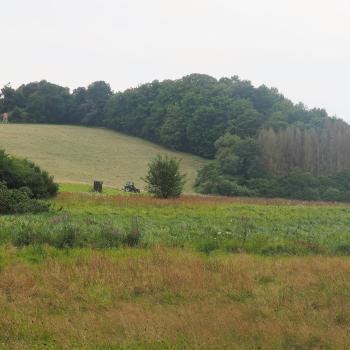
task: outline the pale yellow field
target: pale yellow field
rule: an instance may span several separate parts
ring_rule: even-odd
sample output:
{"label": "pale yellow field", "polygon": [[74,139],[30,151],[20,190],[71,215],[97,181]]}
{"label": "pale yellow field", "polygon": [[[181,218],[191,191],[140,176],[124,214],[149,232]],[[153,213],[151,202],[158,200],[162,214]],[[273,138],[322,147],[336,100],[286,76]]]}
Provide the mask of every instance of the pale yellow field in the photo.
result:
{"label": "pale yellow field", "polygon": [[53,175],[58,182],[75,182],[90,183],[94,180],[103,180],[105,185],[121,187],[128,180],[134,181],[136,185],[142,188],[144,184],[140,178],[145,176],[148,162],[158,154],[168,154],[181,159],[181,169],[187,176],[186,192],[191,192],[197,170],[206,162],[202,159],[188,154],[170,151],[158,145],[133,137],[100,128],[91,128],[75,126],[40,125],[36,124],[9,124],[0,126],[0,148],[5,149],[7,153],[18,156],[27,158],[33,161]]}

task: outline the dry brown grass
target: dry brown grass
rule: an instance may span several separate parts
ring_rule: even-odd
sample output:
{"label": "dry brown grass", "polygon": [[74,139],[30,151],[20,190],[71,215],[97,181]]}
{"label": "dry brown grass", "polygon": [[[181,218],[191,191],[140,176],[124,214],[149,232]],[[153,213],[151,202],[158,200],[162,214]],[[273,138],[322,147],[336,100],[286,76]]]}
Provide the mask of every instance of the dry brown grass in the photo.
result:
{"label": "dry brown grass", "polygon": [[0,320],[0,344],[5,348],[15,349],[52,347],[67,349],[76,347],[94,349],[104,346],[108,348],[129,344],[134,349],[138,343],[149,349],[159,348],[276,349],[350,349],[350,259],[311,257],[282,259],[260,258],[244,255],[205,258],[190,252],[157,248],[151,251],[136,250],[122,253],[83,251],[74,257],[67,260],[51,258],[38,265],[28,266],[18,261],[15,250],[9,251],[6,258],[13,261],[1,270],[0,277],[0,306],[2,313]]}
{"label": "dry brown grass", "polygon": [[282,206],[314,206],[318,207],[323,206],[330,206],[349,207],[350,203],[311,201],[291,200],[275,198],[274,199],[260,198],[238,197],[209,196],[201,195],[184,195],[178,198],[172,199],[162,199],[144,195],[106,195],[83,193],[72,193],[67,192],[59,194],[58,199],[59,201],[69,203],[81,203],[85,202],[94,203],[99,203],[127,205],[129,204],[141,206],[147,205],[154,206],[158,206],[177,205],[181,206],[204,205],[211,205],[213,206],[229,204],[244,204]]}

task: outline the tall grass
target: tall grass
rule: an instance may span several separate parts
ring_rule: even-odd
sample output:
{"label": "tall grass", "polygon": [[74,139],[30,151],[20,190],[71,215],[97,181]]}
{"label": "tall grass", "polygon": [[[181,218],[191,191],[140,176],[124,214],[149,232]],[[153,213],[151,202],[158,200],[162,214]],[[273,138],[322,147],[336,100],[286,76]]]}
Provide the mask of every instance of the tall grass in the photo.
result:
{"label": "tall grass", "polygon": [[0,347],[8,349],[171,349],[346,349],[350,347],[348,334],[350,322],[350,260],[341,258],[299,257],[286,259],[274,258],[258,258],[242,254],[229,256],[215,255],[208,257],[185,250],[157,248],[149,250],[139,249],[121,249],[100,251],[84,249],[59,250],[47,247],[28,247],[20,250],[8,247],[0,249],[1,264],[0,275],[0,306],[2,313],[0,320]]}
{"label": "tall grass", "polygon": [[350,349],[349,333],[350,321],[350,260],[345,256],[350,254],[350,207],[345,205],[326,205],[318,202],[308,206],[298,202],[268,201],[186,196],[176,200],[160,200],[147,196],[104,195],[88,193],[62,193],[52,202],[52,212],[35,215],[0,216],[0,348],[11,349],[265,349]]}
{"label": "tall grass", "polygon": [[122,245],[136,245],[140,247],[153,247],[159,245],[167,247],[186,247],[210,254],[216,250],[232,253],[242,252],[265,255],[350,255],[350,207],[344,206],[318,205],[306,206],[296,202],[292,205],[274,201],[265,205],[248,203],[233,200],[190,196],[175,200],[160,200],[146,196],[117,196],[64,193],[52,202],[53,209],[52,213],[33,216],[10,216],[0,217],[0,244],[12,243],[16,246],[35,244],[46,244],[56,247],[93,247],[97,248],[116,247]]}

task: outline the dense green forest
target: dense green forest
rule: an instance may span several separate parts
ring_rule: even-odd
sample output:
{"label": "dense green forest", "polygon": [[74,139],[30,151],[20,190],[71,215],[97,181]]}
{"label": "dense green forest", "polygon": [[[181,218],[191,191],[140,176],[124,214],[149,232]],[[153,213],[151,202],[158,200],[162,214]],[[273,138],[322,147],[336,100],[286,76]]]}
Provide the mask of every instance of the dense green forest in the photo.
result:
{"label": "dense green forest", "polygon": [[215,154],[214,142],[222,135],[229,133],[242,137],[256,137],[263,127],[271,127],[278,130],[290,125],[311,128],[321,128],[328,117],[327,113],[321,109],[308,110],[303,104],[296,105],[284,97],[275,89],[262,86],[256,88],[248,81],[241,80],[237,77],[216,79],[206,75],[193,74],[178,80],[155,81],[123,92],[113,93],[109,85],[102,81],[92,83],[86,88],[80,87],[70,93],[69,89],[43,81],[26,84],[16,89],[6,86],[2,89],[1,110],[9,112],[12,121],[21,122],[78,124],[107,126],[116,130],[148,139],[173,149],[190,152],[208,158],[213,158]]}
{"label": "dense green forest", "polygon": [[196,187],[199,192],[232,195],[275,196],[312,199],[346,199],[350,196],[345,177],[350,168],[350,126],[343,121],[330,117],[324,109],[309,109],[301,103],[294,104],[275,89],[264,86],[254,87],[249,81],[241,80],[237,77],[216,79],[207,75],[193,74],[177,80],[154,81],[126,91],[114,93],[106,82],[100,81],[90,84],[87,88],[79,87],[71,92],[66,88],[44,81],[25,84],[16,89],[8,85],[1,90],[0,111],[9,112],[11,122],[73,124],[102,126],[150,140],[172,149],[193,153],[214,160],[202,170],[198,177]]}

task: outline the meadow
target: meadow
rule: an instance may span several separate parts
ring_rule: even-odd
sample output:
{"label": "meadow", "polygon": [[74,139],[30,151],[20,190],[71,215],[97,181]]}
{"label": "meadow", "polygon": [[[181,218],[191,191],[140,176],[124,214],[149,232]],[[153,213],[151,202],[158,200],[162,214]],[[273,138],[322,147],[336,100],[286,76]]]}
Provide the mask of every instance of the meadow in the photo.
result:
{"label": "meadow", "polygon": [[52,208],[50,213],[34,215],[0,216],[0,306],[2,313],[0,320],[0,348],[12,349],[349,349],[350,312],[350,222],[350,205],[239,198],[209,197],[186,195],[178,199],[162,200],[145,195],[124,195],[111,187],[103,194],[89,193],[89,185],[63,184],[56,199],[51,200]]}
{"label": "meadow", "polygon": [[350,206],[343,204],[332,204],[319,202],[306,202],[244,198],[213,197],[186,195],[176,199],[165,200],[157,199],[145,194],[137,195],[125,195],[113,188],[106,188],[106,193],[102,194],[89,193],[89,185],[62,184],[58,197],[51,201],[52,209],[50,213],[37,215],[5,216],[0,217],[0,243],[21,246],[32,244],[47,244],[58,248],[67,247],[109,248],[135,244],[139,247],[149,248],[159,246],[191,249],[206,254],[216,251],[228,253],[248,253],[268,256],[275,255],[350,255]]}
{"label": "meadow", "polygon": [[153,143],[134,137],[101,128],[92,128],[77,126],[33,124],[0,124],[0,149],[5,149],[8,154],[26,158],[34,162],[54,176],[56,181],[61,182],[91,183],[95,180],[101,180],[106,185],[121,188],[128,181],[134,181],[138,187],[143,188],[144,184],[140,177],[146,176],[147,164],[158,154],[168,154],[181,160],[181,171],[187,175],[187,183],[185,187],[185,192],[193,192],[192,188],[197,172],[205,163],[204,159],[189,154],[171,151]]}

